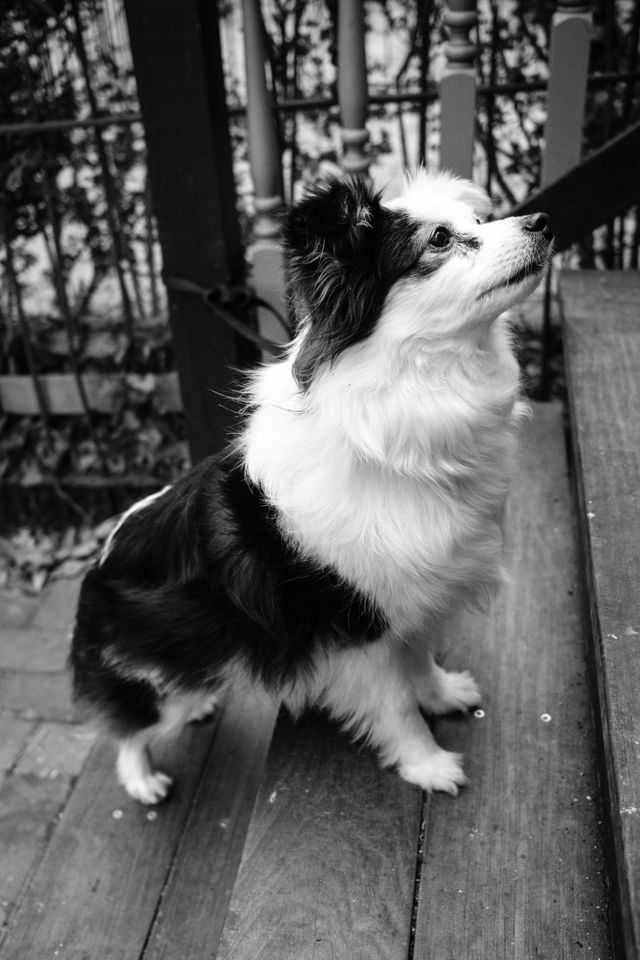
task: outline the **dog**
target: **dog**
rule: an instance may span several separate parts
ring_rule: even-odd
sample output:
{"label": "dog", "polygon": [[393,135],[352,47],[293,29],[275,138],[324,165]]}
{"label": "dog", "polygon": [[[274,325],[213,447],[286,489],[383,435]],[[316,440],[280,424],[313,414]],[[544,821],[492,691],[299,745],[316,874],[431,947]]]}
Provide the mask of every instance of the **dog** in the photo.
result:
{"label": "dog", "polygon": [[296,333],[284,356],[249,374],[244,425],[222,454],[205,459],[179,481],[133,506],[120,521],[82,584],[70,658],[76,699],[87,702],[118,739],[117,776],[127,792],[142,803],[155,804],[167,796],[172,780],[152,764],[150,745],[174,726],[209,714],[222,687],[239,679],[265,688],[295,715],[311,705],[325,710],[355,737],[363,739],[410,784],[455,795],[466,782],[460,755],[439,748],[423,715],[469,710],[480,702],[480,691],[468,672],[447,672],[434,661],[434,642],[451,610],[489,599],[503,580],[501,517],[516,460],[518,425],[524,411],[518,368],[504,311],[533,290],[545,272],[552,249],[552,231],[545,213],[488,221],[489,199],[476,185],[448,174],[418,172],[399,199],[387,202],[363,179],[345,176],[319,182],[283,216],[283,247]]}

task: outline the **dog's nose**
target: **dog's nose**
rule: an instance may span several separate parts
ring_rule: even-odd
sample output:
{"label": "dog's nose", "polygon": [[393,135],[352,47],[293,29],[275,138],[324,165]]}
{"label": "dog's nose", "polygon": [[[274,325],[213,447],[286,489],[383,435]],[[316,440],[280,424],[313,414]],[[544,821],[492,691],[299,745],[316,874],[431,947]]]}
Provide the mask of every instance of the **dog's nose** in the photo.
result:
{"label": "dog's nose", "polygon": [[525,230],[535,233],[541,233],[548,242],[553,238],[553,231],[551,227],[550,220],[546,213],[541,212],[530,215],[526,218],[523,225]]}

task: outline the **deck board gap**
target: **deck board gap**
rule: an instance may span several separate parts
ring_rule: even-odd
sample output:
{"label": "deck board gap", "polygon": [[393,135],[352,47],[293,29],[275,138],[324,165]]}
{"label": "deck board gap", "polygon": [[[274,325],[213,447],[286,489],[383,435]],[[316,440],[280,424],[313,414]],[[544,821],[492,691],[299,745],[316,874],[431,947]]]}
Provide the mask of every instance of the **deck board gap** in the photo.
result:
{"label": "deck board gap", "polygon": [[415,875],[408,947],[407,960],[414,960],[415,938],[421,886],[427,820],[429,801],[429,795],[423,791],[420,814],[420,826],[417,841]]}
{"label": "deck board gap", "polygon": [[167,894],[171,889],[172,876],[180,858],[180,851],[196,810],[198,802],[203,790],[203,781],[210,755],[215,748],[216,740],[221,721],[222,713],[225,708],[224,701],[216,711],[214,716],[193,725],[210,728],[210,737],[209,748],[203,753],[198,774],[197,785],[191,797],[184,819],[183,829],[178,836],[169,861],[154,911],[150,919],[149,925],[139,953],[140,960],[144,960],[159,917],[162,911]]}

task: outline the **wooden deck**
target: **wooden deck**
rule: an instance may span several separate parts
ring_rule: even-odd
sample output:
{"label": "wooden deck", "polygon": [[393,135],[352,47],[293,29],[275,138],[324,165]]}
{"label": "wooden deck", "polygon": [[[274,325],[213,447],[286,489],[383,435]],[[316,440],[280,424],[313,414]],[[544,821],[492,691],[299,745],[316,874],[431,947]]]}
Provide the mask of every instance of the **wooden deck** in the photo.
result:
{"label": "wooden deck", "polygon": [[614,925],[619,943],[619,955],[631,960],[640,954],[640,274],[632,272],[566,273],[562,280],[565,314],[565,333],[582,548],[589,603],[590,646],[598,694],[596,702],[608,834],[607,842],[614,893]]}
{"label": "wooden deck", "polygon": [[9,915],[0,946],[1,960],[108,958],[112,960],[463,960],[635,960],[638,956],[640,865],[640,421],[637,408],[640,379],[640,276],[565,274],[562,280],[574,466],[569,472],[563,411],[557,405],[537,405],[525,430],[521,466],[508,506],[507,530],[513,580],[489,615],[466,615],[452,630],[445,662],[472,670],[485,694],[482,714],[437,721],[437,736],[444,746],[464,752],[471,783],[457,798],[424,795],[378,767],[369,752],[352,744],[321,716],[308,715],[295,725],[268,701],[248,703],[242,691],[233,691],[216,722],[193,728],[164,748],[161,762],[177,776],[178,787],[169,802],[152,811],[129,800],[115,782],[111,745],[95,745],[58,817],[47,806],[48,827],[19,897],[1,907]]}
{"label": "wooden deck", "polygon": [[484,716],[439,721],[437,735],[446,746],[464,751],[471,783],[456,799],[441,794],[427,798],[389,772],[380,772],[369,752],[351,744],[323,719],[310,715],[295,726],[266,702],[247,705],[237,691],[215,724],[189,729],[180,741],[166,746],[164,762],[179,778],[174,797],[155,811],[131,802],[116,784],[110,745],[95,746],[13,911],[0,950],[2,960],[61,958],[269,960],[401,960],[423,958],[451,960],[516,960],[611,957],[601,806],[583,635],[583,605],[561,409],[538,405],[526,430],[522,465],[510,503],[508,529],[514,580],[489,617],[468,617],[455,629],[447,661],[473,670],[485,693]]}

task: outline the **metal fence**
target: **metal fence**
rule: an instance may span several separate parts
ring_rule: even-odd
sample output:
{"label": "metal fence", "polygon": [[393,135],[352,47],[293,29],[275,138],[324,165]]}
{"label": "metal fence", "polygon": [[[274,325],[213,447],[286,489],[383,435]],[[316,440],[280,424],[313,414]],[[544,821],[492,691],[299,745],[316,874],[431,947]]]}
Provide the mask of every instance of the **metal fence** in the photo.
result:
{"label": "metal fence", "polygon": [[[119,477],[136,467],[145,470],[159,441],[153,431],[134,443],[142,425],[128,400],[137,396],[138,406],[153,389],[148,377],[172,369],[170,336],[166,316],[166,296],[161,280],[161,259],[147,181],[144,133],[139,113],[124,14],[119,2],[71,0],[51,7],[41,3],[9,3],[2,21],[0,159],[0,408],[3,412],[0,477],[33,484],[61,473]],[[178,406],[174,389],[163,399],[168,410]],[[180,449],[179,466],[185,461],[185,449]],[[179,429],[173,440],[183,441]]]}

